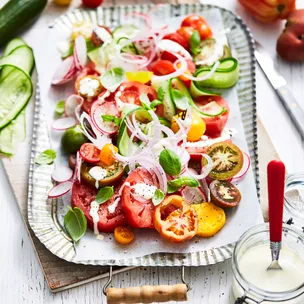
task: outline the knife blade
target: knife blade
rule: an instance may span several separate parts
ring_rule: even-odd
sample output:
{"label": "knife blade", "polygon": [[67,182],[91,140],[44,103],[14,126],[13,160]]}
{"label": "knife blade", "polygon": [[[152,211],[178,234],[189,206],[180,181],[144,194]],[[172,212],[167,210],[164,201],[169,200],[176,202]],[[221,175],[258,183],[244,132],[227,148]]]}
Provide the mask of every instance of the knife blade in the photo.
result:
{"label": "knife blade", "polygon": [[283,104],[285,108],[299,132],[303,139],[304,137],[304,112],[295,98],[288,86],[286,81],[275,69],[273,60],[269,54],[264,49],[260,44],[256,42],[256,49],[254,52],[255,57],[265,75]]}

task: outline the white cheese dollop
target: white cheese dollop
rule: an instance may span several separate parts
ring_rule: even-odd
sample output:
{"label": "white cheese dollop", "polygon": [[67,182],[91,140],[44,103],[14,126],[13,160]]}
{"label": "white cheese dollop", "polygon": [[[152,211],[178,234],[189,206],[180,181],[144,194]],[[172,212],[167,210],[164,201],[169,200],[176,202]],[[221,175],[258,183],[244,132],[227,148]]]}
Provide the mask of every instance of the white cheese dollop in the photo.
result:
{"label": "white cheese dollop", "polygon": [[152,199],[157,189],[158,188],[153,185],[148,185],[143,183],[139,183],[132,186],[131,187],[132,190],[134,190],[134,195],[137,196],[142,197],[142,198],[147,200]]}
{"label": "white cheese dollop", "polygon": [[107,170],[101,167],[97,166],[90,168],[89,172],[88,172],[90,176],[96,180],[95,185],[95,186],[98,190],[99,186],[99,180],[100,180],[104,179],[107,175]]}
{"label": "white cheese dollop", "polygon": [[96,91],[99,87],[100,86],[100,82],[96,79],[91,78],[89,77],[85,77],[80,81],[80,85],[79,90],[80,94],[85,95],[89,97],[93,97],[95,95]]}

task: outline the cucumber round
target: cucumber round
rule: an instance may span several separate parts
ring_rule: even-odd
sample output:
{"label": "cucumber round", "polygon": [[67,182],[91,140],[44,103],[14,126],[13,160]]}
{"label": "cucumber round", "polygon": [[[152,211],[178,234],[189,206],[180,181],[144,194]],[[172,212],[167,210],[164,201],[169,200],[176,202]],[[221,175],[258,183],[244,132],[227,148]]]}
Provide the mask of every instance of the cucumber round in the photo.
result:
{"label": "cucumber round", "polygon": [[24,29],[28,26],[35,21],[38,16],[42,11],[47,4],[47,0],[9,0],[0,10],[0,46],[7,42],[9,40],[16,35],[16,33],[20,31],[20,29]]}
{"label": "cucumber round", "polygon": [[21,45],[26,45],[25,41],[21,38],[17,37],[19,38],[16,38],[10,41],[5,48],[3,55],[4,56],[5,56],[9,55],[12,51],[18,47],[23,46]]}
{"label": "cucumber round", "polygon": [[119,39],[124,37],[128,39],[132,38],[137,35],[140,30],[136,26],[132,25],[120,25],[122,26],[118,26],[112,33],[112,35],[115,41],[118,41]]}

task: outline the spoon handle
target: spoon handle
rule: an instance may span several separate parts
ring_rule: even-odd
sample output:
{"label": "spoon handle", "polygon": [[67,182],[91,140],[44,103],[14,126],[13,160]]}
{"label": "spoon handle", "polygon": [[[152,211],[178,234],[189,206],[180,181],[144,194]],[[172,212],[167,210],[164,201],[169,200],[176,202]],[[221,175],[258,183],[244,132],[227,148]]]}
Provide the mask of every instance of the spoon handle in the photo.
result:
{"label": "spoon handle", "polygon": [[269,214],[270,236],[270,242],[281,242],[282,238],[283,209],[284,203],[285,174],[285,166],[283,162],[276,160],[272,160],[274,161],[269,162],[267,169],[268,181],[268,192]]}

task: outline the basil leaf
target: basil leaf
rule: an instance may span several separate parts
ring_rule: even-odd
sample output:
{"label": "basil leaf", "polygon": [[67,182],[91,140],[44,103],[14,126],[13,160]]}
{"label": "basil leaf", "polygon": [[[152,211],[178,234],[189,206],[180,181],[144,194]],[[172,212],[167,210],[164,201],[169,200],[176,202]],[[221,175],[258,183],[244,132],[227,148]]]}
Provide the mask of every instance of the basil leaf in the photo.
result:
{"label": "basil leaf", "polygon": [[165,195],[164,194],[160,189],[157,189],[154,194],[153,199],[152,197],[152,201],[154,205],[155,206],[159,205],[163,200]]}
{"label": "basil leaf", "polygon": [[152,101],[150,105],[150,107],[152,110],[157,106],[163,103],[163,102],[157,99],[156,99]]}
{"label": "basil leaf", "polygon": [[95,200],[98,204],[102,204],[110,199],[114,194],[114,187],[112,186],[108,186],[101,188],[97,194]]}
{"label": "basil leaf", "polygon": [[103,115],[101,116],[103,120],[103,121],[108,122],[112,122],[117,126],[119,126],[121,121],[121,119],[116,117],[112,115]]}
{"label": "basil leaf", "polygon": [[56,157],[56,151],[49,149],[47,149],[39,154],[36,158],[35,163],[41,165],[52,164]]}
{"label": "basil leaf", "polygon": [[88,53],[93,50],[97,48],[96,46],[91,39],[86,39],[87,53]]}
{"label": "basil leaf", "polygon": [[164,99],[164,94],[165,96],[164,89],[161,87],[160,86],[157,92],[157,98],[161,101],[165,100]]}
{"label": "basil leaf", "polygon": [[193,55],[197,55],[199,53],[199,49],[200,41],[201,41],[199,32],[196,29],[191,36],[190,39],[190,49]]}
{"label": "basil leaf", "polygon": [[65,102],[66,101],[62,100],[60,101],[56,104],[55,111],[57,114],[62,115],[64,112]]}
{"label": "basil leaf", "polygon": [[111,92],[114,92],[117,88],[123,81],[125,77],[125,73],[123,69],[118,67],[107,71],[100,76],[100,80],[104,88],[105,88]]}
{"label": "basil leaf", "polygon": [[172,176],[179,175],[181,171],[182,166],[180,160],[180,159],[177,154],[173,151],[168,149],[165,149],[161,151],[159,158],[159,162],[163,168],[165,172]]}
{"label": "basil leaf", "polygon": [[87,227],[87,220],[82,210],[77,207],[75,207],[72,209],[69,205],[68,207],[68,211],[64,217],[64,224],[65,228],[71,237],[75,242],[78,242],[83,235],[85,234]]}
{"label": "basil leaf", "polygon": [[177,108],[181,110],[185,110],[187,109],[189,104],[189,100],[188,96],[184,93],[178,90],[174,89],[173,89],[171,93],[172,93],[172,98],[174,103]]}
{"label": "basil leaf", "polygon": [[168,192],[169,194],[175,192],[181,188],[185,186],[194,187],[198,187],[199,185],[198,181],[195,179],[191,177],[189,177],[183,176],[185,177],[180,177],[171,181],[168,182]]}

